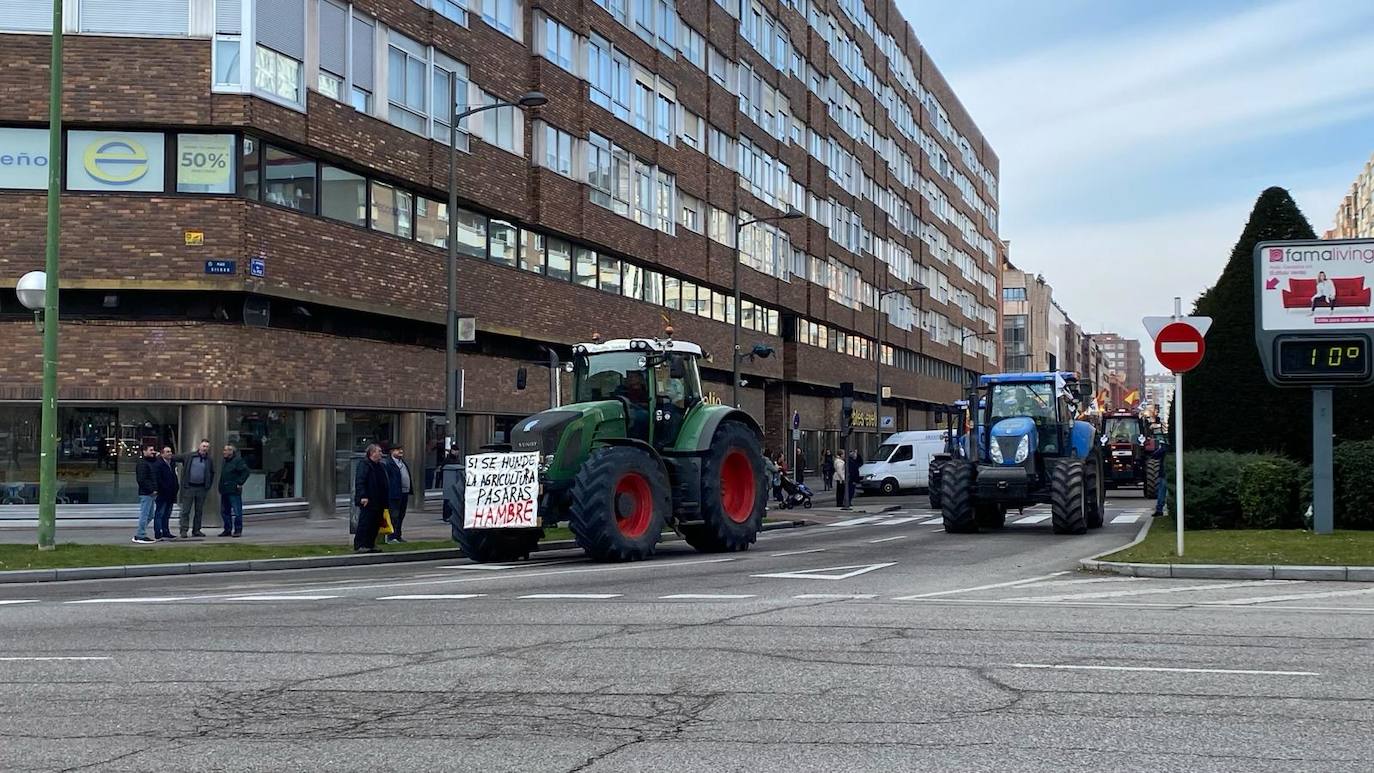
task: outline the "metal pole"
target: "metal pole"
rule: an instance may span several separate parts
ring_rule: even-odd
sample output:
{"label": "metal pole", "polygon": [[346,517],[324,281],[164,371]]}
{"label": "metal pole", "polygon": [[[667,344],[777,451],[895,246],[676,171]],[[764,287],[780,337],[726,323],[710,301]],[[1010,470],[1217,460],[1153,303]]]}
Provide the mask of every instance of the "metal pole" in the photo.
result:
{"label": "metal pole", "polygon": [[1332,534],[1334,525],[1333,439],[1332,389],[1328,388],[1314,388],[1312,392],[1313,408],[1313,529],[1315,534]]}
{"label": "metal pole", "polygon": [[446,277],[447,281],[445,373],[446,451],[454,451],[457,431],[456,336],[457,291],[456,282],[457,239],[456,144],[458,136],[458,118],[455,112],[457,101],[457,78],[450,72],[449,104],[450,126],[447,257]]}
{"label": "metal pole", "polygon": [[732,288],[734,305],[732,359],[732,403],[736,408],[740,408],[740,396],[739,392],[740,372],[739,364],[741,351],[740,344],[742,308],[739,278],[739,268],[741,255],[739,245],[742,224],[737,220],[734,237],[732,275]]}
{"label": "metal pole", "polygon": [[38,549],[55,550],[57,423],[57,378],[59,315],[59,263],[62,77],[63,0],[52,0],[52,11],[47,212],[45,263],[46,280],[43,337],[43,355],[40,464],[40,499],[38,529]]}
{"label": "metal pole", "polygon": [[[879,295],[878,302],[879,309],[875,309],[876,344],[875,361],[875,429],[880,445],[881,442],[882,381],[881,377],[882,335],[884,326],[881,308],[882,300],[886,293]],[[894,430],[895,428],[895,415],[894,417]]]}
{"label": "metal pole", "polygon": [[560,360],[556,351],[550,346],[548,350],[548,355],[550,374],[550,380],[549,387],[550,393],[549,400],[551,409],[559,407],[561,401],[560,366]]}
{"label": "metal pole", "polygon": [[[1175,374],[1175,455],[1176,469],[1175,473],[1176,519],[1176,553],[1181,558],[1184,554],[1184,495],[1183,432],[1183,376],[1180,372]],[[1176,296],[1174,318],[1181,319],[1181,299]]]}

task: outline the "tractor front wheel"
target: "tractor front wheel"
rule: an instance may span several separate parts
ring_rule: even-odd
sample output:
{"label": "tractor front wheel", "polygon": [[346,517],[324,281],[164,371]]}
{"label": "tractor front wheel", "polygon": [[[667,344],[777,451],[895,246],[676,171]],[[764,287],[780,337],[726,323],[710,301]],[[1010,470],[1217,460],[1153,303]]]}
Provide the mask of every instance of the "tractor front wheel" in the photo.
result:
{"label": "tractor front wheel", "polygon": [[1158,488],[1162,473],[1162,465],[1160,460],[1155,458],[1150,458],[1145,461],[1144,473],[1143,494],[1145,499],[1150,500],[1156,499]]}
{"label": "tractor front wheel", "polygon": [[659,463],[645,450],[629,446],[611,446],[595,449],[574,478],[569,513],[569,527],[576,541],[595,561],[633,561],[652,556],[671,509],[670,488],[666,474]]}
{"label": "tractor front wheel", "polygon": [[682,526],[681,531],[687,543],[701,552],[728,552],[745,550],[756,541],[767,505],[768,490],[764,478],[764,465],[758,437],[750,428],[737,421],[725,421],[716,431],[702,466],[701,515],[704,523]]}
{"label": "tractor front wheel", "polygon": [[1085,519],[1087,527],[1091,529],[1100,528],[1104,525],[1106,500],[1103,470],[1101,458],[1095,454],[1086,459],[1085,468]]}
{"label": "tractor front wheel", "polygon": [[536,549],[544,533],[542,528],[528,529],[464,529],[464,486],[461,476],[453,490],[456,494],[456,504],[451,508],[450,521],[452,538],[460,547],[466,557],[477,563],[507,562],[529,557],[530,553]]}
{"label": "tractor front wheel", "polygon": [[1087,530],[1085,486],[1085,467],[1083,459],[1057,459],[1050,462],[1050,470],[1052,529],[1055,534],[1085,534]]}
{"label": "tractor front wheel", "polygon": [[974,503],[973,493],[974,481],[974,464],[964,460],[951,460],[944,463],[941,478],[941,506],[944,528],[947,533],[976,533],[978,529],[977,512]]}

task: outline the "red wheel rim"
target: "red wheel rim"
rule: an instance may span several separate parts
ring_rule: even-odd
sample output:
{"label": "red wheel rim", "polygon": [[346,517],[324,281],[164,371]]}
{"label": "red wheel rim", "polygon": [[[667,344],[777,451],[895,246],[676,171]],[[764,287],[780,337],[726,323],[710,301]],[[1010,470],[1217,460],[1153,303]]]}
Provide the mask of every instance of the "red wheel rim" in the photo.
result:
{"label": "red wheel rim", "polygon": [[747,454],[742,449],[731,449],[725,456],[721,469],[721,488],[722,506],[726,516],[736,523],[746,523],[753,513],[757,484],[754,473],[754,469]]}
{"label": "red wheel rim", "polygon": [[613,505],[617,527],[624,536],[632,538],[640,537],[646,533],[652,520],[653,508],[653,495],[648,481],[643,475],[636,472],[625,473],[617,482],[614,490]]}

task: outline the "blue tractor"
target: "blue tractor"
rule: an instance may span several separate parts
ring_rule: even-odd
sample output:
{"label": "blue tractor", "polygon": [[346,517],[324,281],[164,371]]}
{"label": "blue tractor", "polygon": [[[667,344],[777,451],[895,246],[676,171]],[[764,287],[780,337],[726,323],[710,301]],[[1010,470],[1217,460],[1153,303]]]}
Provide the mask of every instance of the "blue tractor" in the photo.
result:
{"label": "blue tractor", "polygon": [[947,533],[975,533],[981,528],[1001,528],[1008,509],[1048,503],[1051,508],[1053,532],[1078,535],[1104,524],[1105,490],[1101,452],[1092,423],[1076,420],[1082,399],[1092,394],[1091,384],[1080,382],[1072,372],[1042,372],[981,375],[968,404],[981,406],[959,452],[942,464],[940,504]]}

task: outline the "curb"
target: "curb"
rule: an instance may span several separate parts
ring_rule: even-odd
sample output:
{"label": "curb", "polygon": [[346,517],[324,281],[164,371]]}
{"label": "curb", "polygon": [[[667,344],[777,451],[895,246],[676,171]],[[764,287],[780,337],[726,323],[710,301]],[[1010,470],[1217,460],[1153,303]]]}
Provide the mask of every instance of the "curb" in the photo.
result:
{"label": "curb", "polygon": [[1080,567],[1085,570],[1137,577],[1195,579],[1263,579],[1329,581],[1374,582],[1374,566],[1331,566],[1180,564],[1134,563],[1099,560],[1104,556],[1135,546],[1144,540],[1152,523],[1152,519],[1145,522],[1134,540],[1126,545],[1080,560]]}
{"label": "curb", "polygon": [[[7,584],[152,577],[178,575],[291,570],[461,559],[465,557],[460,548],[372,554],[343,554],[328,556],[180,563],[140,564],[119,566],[0,571],[0,584]],[[534,551],[543,552],[577,548],[573,539],[541,542]],[[761,531],[771,531],[813,525],[804,519],[763,524]],[[674,534],[661,541],[681,541],[681,537]]]}

